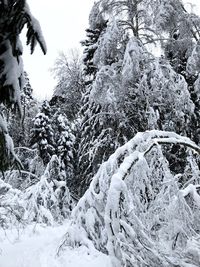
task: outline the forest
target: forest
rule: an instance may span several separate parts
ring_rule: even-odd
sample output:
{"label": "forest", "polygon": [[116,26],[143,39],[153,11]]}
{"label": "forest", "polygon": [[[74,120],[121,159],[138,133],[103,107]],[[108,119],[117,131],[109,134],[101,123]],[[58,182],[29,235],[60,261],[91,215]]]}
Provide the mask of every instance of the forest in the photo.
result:
{"label": "forest", "polygon": [[36,45],[40,47],[44,55],[48,52],[39,22],[32,14],[26,0],[0,0],[0,267],[159,267],[200,267],[200,51],[200,16],[187,10],[184,2],[180,0],[99,0],[95,1],[89,15],[89,25],[85,32],[85,40],[80,40],[83,50],[82,54],[73,49],[70,54],[60,53],[50,71],[56,80],[53,96],[48,100],[40,101],[34,97],[28,73],[23,66],[23,46],[20,40],[20,34],[25,27],[27,43],[33,56]]}

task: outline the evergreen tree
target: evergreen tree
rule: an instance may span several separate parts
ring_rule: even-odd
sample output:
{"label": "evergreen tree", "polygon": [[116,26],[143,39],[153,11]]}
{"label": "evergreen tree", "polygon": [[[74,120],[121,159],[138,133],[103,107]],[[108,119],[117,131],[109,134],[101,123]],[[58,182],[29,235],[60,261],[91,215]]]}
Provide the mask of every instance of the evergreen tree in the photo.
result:
{"label": "evergreen tree", "polygon": [[[75,188],[80,184],[81,194],[86,190],[92,177],[96,172],[103,161],[107,159],[111,152],[112,152],[118,147],[120,143],[122,123],[123,114],[119,119],[119,113],[116,108],[116,103],[113,95],[115,86],[119,88],[118,84],[119,81],[117,73],[121,67],[120,63],[123,53],[124,46],[119,44],[119,40],[124,39],[116,22],[113,22],[104,29],[98,39],[98,45],[93,53],[89,53],[91,57],[93,54],[92,64],[96,67],[86,75],[86,91],[83,96],[82,101],[83,104],[80,113],[81,120],[80,125],[80,134],[77,140],[78,144],[77,151],[77,157],[79,161],[75,183]],[[96,8],[91,10],[90,18],[96,18],[92,12],[96,12]],[[120,95],[119,97],[115,91],[118,104],[119,103]],[[115,137],[116,129],[120,132]],[[116,80],[112,79],[110,76],[115,76]],[[88,68],[87,59],[86,62],[86,69]],[[98,25],[97,21],[95,21],[94,25]]]}
{"label": "evergreen tree", "polygon": [[98,47],[99,40],[101,36],[104,32],[107,26],[107,22],[100,13],[99,4],[97,1],[93,6],[91,12],[90,11],[89,22],[90,28],[87,29],[86,32],[87,39],[81,42],[81,43],[84,48],[83,57],[84,69],[83,67],[85,78],[85,80],[86,84],[90,84],[94,79],[97,71],[97,67],[93,61],[94,61],[94,55]]}
{"label": "evergreen tree", "polygon": [[52,110],[50,106],[48,101],[46,100],[44,100],[41,106],[41,110],[40,110],[42,114],[43,112],[46,116],[51,117],[52,113]]}
{"label": "evergreen tree", "polygon": [[21,91],[20,90],[21,100],[21,105],[22,113],[20,118],[20,114],[10,114],[8,124],[9,132],[13,139],[14,145],[18,147],[22,146],[23,147],[30,147],[30,138],[32,126],[32,120],[36,115],[38,112],[38,104],[36,99],[34,99],[32,94],[33,90],[30,84],[29,77],[28,79],[28,74],[24,71],[25,82],[23,87]]}
{"label": "evergreen tree", "polygon": [[62,179],[63,180],[67,182],[67,186],[69,186],[72,184],[72,180],[74,176],[74,166],[75,162],[74,155],[74,147],[75,137],[72,132],[69,121],[67,120],[66,116],[60,114],[60,115],[56,117],[57,122],[58,132],[56,138],[57,152],[56,152],[60,161],[61,170],[60,170],[63,176]]}
{"label": "evergreen tree", "polygon": [[[32,99],[33,101],[33,90],[31,85],[30,82],[27,72],[24,72],[24,76],[25,80],[22,92],[21,93],[21,102],[24,107],[28,106],[29,103]],[[25,107],[24,109],[24,113],[25,113]],[[24,115],[25,117],[25,114],[23,114]]]}
{"label": "evergreen tree", "polygon": [[[47,165],[55,151],[55,147],[53,130],[51,124],[51,122],[48,116],[43,113],[38,113],[35,118],[34,121],[34,127],[32,131],[32,133],[31,144],[33,148],[37,148],[39,152],[39,154],[43,161],[45,165]],[[45,109],[49,106],[45,104],[43,106],[43,110],[48,111]]]}

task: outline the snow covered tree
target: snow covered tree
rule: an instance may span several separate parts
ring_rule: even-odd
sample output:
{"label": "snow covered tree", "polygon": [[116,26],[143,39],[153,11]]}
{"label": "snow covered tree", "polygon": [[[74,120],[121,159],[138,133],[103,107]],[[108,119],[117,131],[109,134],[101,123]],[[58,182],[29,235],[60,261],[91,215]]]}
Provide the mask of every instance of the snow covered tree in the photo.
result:
{"label": "snow covered tree", "polygon": [[[96,166],[89,162],[92,161],[90,157],[92,155],[90,150],[94,141],[96,137],[101,131],[96,115],[100,110],[100,106],[89,100],[90,98],[91,84],[94,80],[97,72],[97,67],[94,63],[93,60],[95,52],[98,47],[98,42],[101,35],[104,31],[106,27],[107,22],[104,20],[99,11],[99,4],[95,3],[90,13],[89,20],[89,29],[86,29],[87,39],[81,42],[85,48],[83,54],[83,61],[84,65],[83,69],[85,86],[83,95],[81,99],[81,108],[79,112],[79,116],[81,120],[77,126],[78,133],[77,131],[76,146],[77,148],[76,157],[79,163],[77,165],[75,178],[73,182],[73,191],[77,194],[83,194],[87,187],[91,177],[91,173],[94,173],[96,170]],[[89,119],[94,117],[94,121]]]}
{"label": "snow covered tree", "polygon": [[[182,37],[186,43],[186,32],[190,32],[190,39],[194,33],[194,16],[188,15],[180,1],[134,1],[104,1],[102,0],[97,2],[96,16],[91,16],[95,22],[98,15],[108,20],[106,28],[99,38],[98,45],[94,53],[94,57],[93,61],[96,65],[97,69],[94,80],[91,87],[88,91],[88,100],[99,105],[99,109],[98,113],[105,112],[113,113],[113,108],[119,112],[124,123],[122,133],[122,140],[131,139],[130,131],[135,133],[149,129],[161,129],[174,131],[191,136],[191,124],[195,107],[187,81],[174,67],[172,68],[164,58],[158,59],[151,53],[152,49],[146,44],[163,42],[163,48],[166,42],[162,41],[170,38],[173,31],[173,14],[178,14],[174,19],[180,28]],[[113,128],[108,119],[106,124]],[[171,21],[168,27],[166,21]],[[183,26],[188,23],[187,29]],[[158,10],[160,5],[162,5],[162,9]],[[109,59],[113,54],[113,60]],[[166,34],[170,35],[166,39]],[[91,112],[89,117],[93,117]]]}
{"label": "snow covered tree", "polygon": [[[193,177],[187,174],[187,170],[175,176],[171,173],[169,164],[166,159],[162,151],[162,146],[169,146],[173,144],[178,144],[193,150],[188,158],[188,166],[198,167],[194,165],[195,153],[200,153],[200,148],[189,139],[171,132],[163,132],[154,130],[138,134],[122,147],[118,148],[114,154],[102,165],[96,175],[95,175],[89,188],[72,212],[72,222],[65,235],[59,249],[60,254],[66,245],[74,247],[84,245],[91,251],[96,249],[110,256],[113,266],[142,266],[159,266],[168,267],[178,265],[180,266],[190,264],[197,267],[200,263],[198,255],[199,247],[199,205],[200,201],[199,188],[199,168],[192,172]],[[185,177],[185,183],[178,183],[183,176]]]}
{"label": "snow covered tree", "polygon": [[80,102],[83,89],[84,85],[82,74],[82,65],[80,61],[80,57],[78,51],[74,50],[71,50],[68,56],[61,52],[55,62],[54,66],[52,69],[53,74],[57,81],[57,84],[54,90],[53,96],[50,102],[51,107],[56,110],[59,108],[61,112],[66,114],[66,115],[70,120],[74,120],[77,116],[77,114],[80,108],[81,103]]}
{"label": "snow covered tree", "polygon": [[[31,48],[31,53],[33,53],[36,44],[39,43],[42,50],[45,55],[46,51],[46,47],[45,42],[41,33],[39,22],[33,17],[25,0],[20,0],[16,1],[11,0],[7,1],[1,1],[0,4],[0,104],[3,103],[9,108],[14,104],[19,110],[21,109],[20,100],[20,89],[23,85],[23,71],[21,55],[22,55],[22,46],[20,41],[19,36],[22,30],[25,25],[27,26],[27,43]],[[5,125],[5,120],[3,123],[3,116],[1,115],[1,130],[2,134],[0,140],[1,145],[0,150],[5,152],[5,148],[7,144],[5,141],[7,134],[3,125]],[[11,148],[8,145],[7,149],[8,153],[12,154],[12,152],[8,150]],[[7,154],[5,153],[1,156],[5,158]]]}
{"label": "snow covered tree", "polygon": [[67,182],[67,186],[71,186],[72,180],[74,176],[74,164],[75,166],[74,149],[75,137],[72,132],[69,121],[67,120],[66,116],[64,116],[60,114],[57,118],[58,129],[58,133],[56,137],[57,150],[56,152],[60,161],[61,172],[63,176],[62,179],[63,180]]}
{"label": "snow covered tree", "polygon": [[[120,93],[120,76],[119,74],[122,62],[123,54],[125,50],[126,40],[117,22],[113,20],[108,23],[102,16],[97,2],[91,11],[90,16],[90,29],[98,29],[98,39],[90,35],[92,39],[85,43],[87,47],[84,52],[85,73],[86,89],[82,99],[83,104],[79,114],[81,119],[80,124],[80,134],[77,139],[78,145],[77,151],[78,149],[77,157],[79,161],[75,182],[75,188],[80,184],[81,194],[85,191],[89,184],[91,179],[98,169],[101,163],[108,158],[111,153],[124,141],[121,135],[123,126],[123,111],[121,116],[117,105],[123,97]],[[119,132],[116,136],[116,128]]]}
{"label": "snow covered tree", "polygon": [[188,89],[192,100],[194,104],[194,110],[193,115],[191,119],[187,125],[188,136],[190,136],[195,142],[199,143],[199,124],[200,120],[199,107],[198,95],[196,89],[196,82],[198,78],[198,71],[199,67],[198,58],[198,46],[200,35],[200,18],[192,12],[187,11],[181,1],[177,0],[175,1],[161,1],[161,8],[157,6],[157,14],[155,17],[155,24],[159,32],[163,36],[168,37],[168,40],[164,40],[162,43],[162,47],[164,50],[166,58],[168,59],[176,72],[184,77],[188,85]]}
{"label": "snow covered tree", "polygon": [[[82,114],[82,118],[77,130],[78,132],[77,141],[77,157],[78,161],[76,173],[74,181],[75,192],[78,188],[80,194],[82,195],[88,187],[92,177],[98,169],[101,163],[107,159],[111,152],[112,152],[119,146],[121,139],[121,128],[123,128],[123,123],[121,125],[119,121],[123,122],[123,115],[119,115],[119,112],[112,108],[112,102],[110,109],[109,104],[103,108],[99,103],[100,102],[94,100],[94,98],[90,98],[92,92],[89,87],[87,92],[84,96],[83,102],[83,106],[81,110]],[[107,95],[107,99],[109,102],[109,95]],[[101,99],[98,100],[101,102]]]}
{"label": "snow covered tree", "polygon": [[[184,78],[180,75],[176,73],[167,61],[163,59],[157,59],[152,55],[138,38],[132,37],[126,46],[126,52],[122,45],[118,52],[124,59],[117,62],[111,62],[111,65],[102,65],[109,62],[101,61],[101,57],[106,59],[106,47],[114,51],[115,47],[116,41],[109,47],[110,42],[100,43],[94,55],[98,55],[99,61],[98,69],[95,79],[92,84],[87,93],[85,114],[82,124],[85,127],[81,130],[82,135],[79,147],[80,173],[84,173],[83,178],[89,181],[97,170],[99,166],[118,146],[131,138],[131,134],[148,129],[155,129],[175,131],[184,134],[188,134],[188,128],[184,125],[190,122],[194,110],[194,106],[191,100],[187,85]],[[112,37],[109,27],[101,37],[101,41],[110,32],[109,36]],[[104,150],[103,155],[100,151]],[[110,144],[108,140],[112,140]],[[119,39],[119,42],[123,39]]]}
{"label": "snow covered tree", "polygon": [[20,90],[21,100],[21,104],[22,114],[12,114],[12,112],[9,116],[8,125],[9,132],[12,137],[14,144],[14,145],[19,147],[21,146],[30,147],[30,138],[32,126],[32,120],[36,115],[38,112],[38,103],[36,99],[35,98],[34,99],[32,94],[33,90],[30,84],[29,77],[28,79],[28,74],[24,71],[25,82],[23,87],[21,91]]}
{"label": "snow covered tree", "polygon": [[26,113],[25,109],[31,100],[33,100],[33,90],[31,85],[30,82],[27,72],[24,72],[24,76],[25,80],[22,92],[21,93],[21,104],[22,104],[24,108],[23,112],[23,116],[25,116],[25,111]]}
{"label": "snow covered tree", "polygon": [[[111,65],[116,62],[120,61],[123,57],[123,53],[125,49],[126,43],[126,37],[124,37],[123,29],[119,26],[119,22],[114,20],[115,21],[108,22],[106,28],[99,38],[98,42],[98,46],[94,54],[94,59],[93,57],[94,64],[98,70],[103,66],[107,65]],[[124,49],[122,48],[124,45]]]}
{"label": "snow covered tree", "polygon": [[[147,119],[146,127],[150,129],[171,130],[179,133],[188,134],[184,124],[188,123],[191,118],[194,109],[194,105],[190,97],[187,84],[184,78],[175,72],[169,63],[164,59],[158,59],[153,57],[145,48],[139,40],[132,38],[127,45],[127,49],[125,54],[122,72],[123,78],[123,87],[127,88],[128,95],[130,95],[129,101],[133,99],[135,104],[131,111],[130,107],[127,112],[131,112],[134,120],[140,113],[142,118]],[[138,122],[142,124],[142,121]]]}
{"label": "snow covered tree", "polygon": [[[38,223],[49,225],[53,225],[56,223],[61,223],[64,219],[69,217],[73,204],[68,188],[65,181],[59,181],[59,177],[61,177],[59,160],[55,154],[47,165],[45,170],[41,177],[34,176],[36,179],[31,183],[27,184],[28,186],[23,188],[23,185],[19,190],[15,186],[5,182],[0,179],[0,227],[5,228],[3,229],[19,226],[24,226],[33,222]],[[21,182],[25,185],[24,181]],[[10,172],[11,176],[13,174]]]}
{"label": "snow covered tree", "polygon": [[43,161],[45,165],[48,164],[51,158],[55,151],[54,137],[53,130],[51,126],[49,118],[43,113],[38,113],[35,118],[34,121],[34,127],[32,131],[32,133],[31,144],[33,148],[37,148],[39,150],[39,154]]}
{"label": "snow covered tree", "polygon": [[83,60],[84,66],[83,68],[85,76],[85,80],[86,84],[90,84],[94,79],[97,71],[97,67],[94,62],[94,54],[98,47],[99,40],[101,36],[104,32],[107,26],[107,22],[100,13],[99,4],[98,2],[94,3],[94,4],[90,13],[89,20],[89,26],[90,26],[86,31],[86,33],[87,39],[81,42],[82,46],[85,47],[83,53]]}
{"label": "snow covered tree", "polygon": [[128,0],[124,1],[118,0],[100,0],[99,3],[101,12],[104,18],[108,16],[117,19],[124,30],[130,34],[130,36],[134,36],[139,39],[145,43],[154,43],[156,38],[155,32],[153,27],[152,27],[154,15],[154,9],[157,1],[141,0],[140,1],[134,0]]}
{"label": "snow covered tree", "polygon": [[[186,10],[181,0],[172,1],[168,1],[162,0],[158,5],[156,9],[156,14],[154,18],[155,27],[162,40],[162,47],[164,50],[166,58],[169,60],[175,71],[184,76],[190,87],[195,81],[195,73],[191,71],[192,65],[195,66],[194,61],[191,56],[195,54],[195,50],[199,40],[200,34],[200,18],[196,15]],[[197,66],[198,69],[198,63]]]}
{"label": "snow covered tree", "polygon": [[40,109],[41,113],[43,113],[47,116],[51,116],[52,114],[52,110],[50,106],[48,101],[46,100],[45,99],[42,103],[41,107],[41,111]]}

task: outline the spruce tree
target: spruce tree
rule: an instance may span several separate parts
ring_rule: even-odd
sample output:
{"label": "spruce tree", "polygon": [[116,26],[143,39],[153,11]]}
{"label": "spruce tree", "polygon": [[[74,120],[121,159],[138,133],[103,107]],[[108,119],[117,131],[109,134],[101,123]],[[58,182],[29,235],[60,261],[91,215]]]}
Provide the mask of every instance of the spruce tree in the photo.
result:
{"label": "spruce tree", "polygon": [[61,115],[56,116],[57,125],[57,129],[58,131],[56,137],[56,148],[57,146],[56,153],[60,161],[60,171],[63,175],[62,180],[66,181],[67,182],[67,186],[71,186],[74,175],[74,166],[75,162],[74,155],[74,149],[75,137],[72,132],[71,126],[68,120],[65,115],[59,114]]}
{"label": "spruce tree", "polygon": [[94,60],[94,55],[98,47],[99,41],[107,26],[107,20],[104,19],[100,12],[99,2],[94,3],[94,4],[90,13],[89,19],[89,23],[90,27],[86,30],[86,36],[87,38],[83,41],[81,43],[84,48],[83,55],[83,60],[84,66],[83,68],[85,77],[85,81],[86,85],[91,83],[94,79],[97,71],[97,67],[95,63],[93,62]]}
{"label": "spruce tree", "polygon": [[[97,171],[101,163],[106,160],[111,153],[122,143],[124,142],[122,126],[124,117],[117,108],[117,105],[123,97],[120,93],[120,87],[119,89],[120,79],[118,73],[121,67],[122,61],[122,56],[126,45],[120,45],[120,41],[124,40],[124,37],[117,24],[115,21],[109,24],[106,22],[107,27],[102,31],[99,37],[97,46],[94,53],[89,53],[93,57],[89,62],[94,65],[93,72],[91,72],[90,63],[88,68],[88,62],[85,61],[86,65],[85,68],[88,72],[85,78],[86,82],[86,91],[82,99],[83,104],[80,113],[81,120],[80,125],[80,134],[77,140],[78,140],[77,157],[79,161],[75,183],[75,187],[80,184],[81,194],[86,190],[93,176]],[[95,16],[92,15],[93,9],[90,18]],[[98,25],[96,20],[94,25]]]}
{"label": "spruce tree", "polygon": [[33,148],[37,148],[39,152],[39,154],[43,161],[45,165],[47,165],[55,151],[55,146],[53,129],[52,128],[51,121],[48,115],[50,115],[50,107],[48,103],[48,101],[44,101],[41,108],[41,112],[37,114],[33,121],[34,121],[34,126],[32,130],[31,145]]}

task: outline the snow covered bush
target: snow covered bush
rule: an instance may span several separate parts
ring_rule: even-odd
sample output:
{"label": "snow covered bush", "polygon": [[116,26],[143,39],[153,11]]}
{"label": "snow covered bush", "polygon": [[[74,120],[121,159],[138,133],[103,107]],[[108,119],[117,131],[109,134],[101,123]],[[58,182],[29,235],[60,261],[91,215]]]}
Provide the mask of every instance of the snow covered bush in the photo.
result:
{"label": "snow covered bush", "polygon": [[25,202],[25,213],[24,218],[29,222],[33,221],[37,223],[53,224],[56,222],[61,222],[64,218],[68,217],[71,211],[72,207],[72,202],[68,188],[66,185],[66,182],[61,180],[62,176],[60,172],[59,159],[54,155],[51,160],[48,164],[44,173],[38,182],[31,186],[26,189],[24,193],[23,198]]}
{"label": "snow covered bush", "polygon": [[[117,149],[115,153],[111,155],[107,162],[103,163],[93,179],[89,188],[72,212],[72,221],[63,240],[59,249],[60,254],[66,245],[75,246],[86,245],[90,250],[97,249],[110,256],[114,266],[151,266],[155,267],[168,266],[199,266],[200,262],[199,254],[200,240],[199,232],[200,228],[199,218],[200,214],[199,175],[199,170],[195,162],[193,153],[200,153],[200,148],[187,138],[183,137],[172,132],[165,132],[153,130],[138,134],[123,146]],[[170,171],[170,167],[163,153],[161,146],[167,147],[174,144],[180,144],[193,151],[189,153],[187,169],[184,173],[175,175]]]}
{"label": "snow covered bush", "polygon": [[20,190],[14,189],[7,183],[6,183],[0,179],[0,228],[7,229],[5,228],[21,225],[19,224],[24,224],[25,222],[23,219],[24,210],[21,192]]}
{"label": "snow covered bush", "polygon": [[[48,164],[42,176],[40,177],[30,172],[24,171],[18,172],[20,171],[13,170],[5,172],[5,179],[7,182],[0,180],[0,227],[6,228],[21,225],[26,225],[32,223],[32,222],[50,225],[57,223],[61,223],[64,219],[69,217],[74,203],[71,198],[70,193],[65,181],[61,180],[62,176],[59,159],[54,155]],[[19,185],[19,181],[21,181],[21,185]],[[25,181],[22,180],[23,177]]]}
{"label": "snow covered bush", "polygon": [[45,167],[41,159],[38,155],[37,149],[33,150],[26,147],[14,147],[14,152],[19,159],[22,165],[22,169],[12,168],[9,170],[4,171],[4,175],[1,177],[3,180],[14,188],[18,189],[22,191],[38,181],[40,176],[44,173]]}

